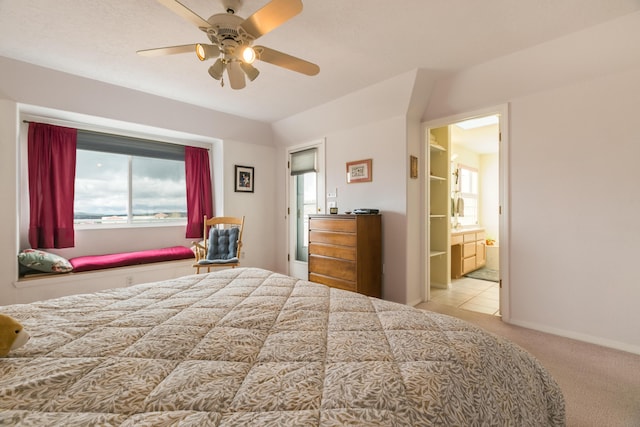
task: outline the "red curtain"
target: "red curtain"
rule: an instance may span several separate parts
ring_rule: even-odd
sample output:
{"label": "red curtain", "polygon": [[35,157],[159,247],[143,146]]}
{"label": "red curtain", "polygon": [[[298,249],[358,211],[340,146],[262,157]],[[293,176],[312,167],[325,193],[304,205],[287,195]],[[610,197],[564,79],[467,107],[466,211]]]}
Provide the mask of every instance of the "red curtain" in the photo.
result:
{"label": "red curtain", "polygon": [[74,246],[74,230],[73,215],[77,130],[75,129],[38,123],[30,123],[28,135],[28,162],[30,213],[29,240],[32,248],[65,248]]}
{"label": "red curtain", "polygon": [[213,209],[211,179],[208,150],[201,148],[185,146],[185,171],[187,203],[187,217],[186,238],[202,238],[203,228],[204,224],[203,219],[205,215],[210,218],[213,214]]}

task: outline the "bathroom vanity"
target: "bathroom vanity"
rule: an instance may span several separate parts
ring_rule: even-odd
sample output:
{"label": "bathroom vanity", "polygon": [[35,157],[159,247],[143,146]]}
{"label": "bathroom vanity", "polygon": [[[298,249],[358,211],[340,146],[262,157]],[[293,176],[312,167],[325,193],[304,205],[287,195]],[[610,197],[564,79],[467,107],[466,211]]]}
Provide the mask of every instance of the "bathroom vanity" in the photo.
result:
{"label": "bathroom vanity", "polygon": [[486,243],[485,230],[481,228],[463,228],[465,229],[452,230],[450,238],[451,246],[451,279],[457,279],[470,272],[483,267],[486,263]]}

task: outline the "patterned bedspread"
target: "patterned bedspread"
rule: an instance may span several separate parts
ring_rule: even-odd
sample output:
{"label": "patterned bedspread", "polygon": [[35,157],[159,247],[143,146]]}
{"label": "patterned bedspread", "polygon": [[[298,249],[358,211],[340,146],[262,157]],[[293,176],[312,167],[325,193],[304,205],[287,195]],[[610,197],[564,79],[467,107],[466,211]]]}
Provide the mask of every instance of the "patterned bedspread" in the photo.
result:
{"label": "patterned bedspread", "polygon": [[32,336],[27,345],[0,359],[0,425],[73,426],[77,425],[166,426],[395,426],[458,425],[543,426],[564,424],[564,399],[558,386],[539,362],[519,347],[457,319],[288,277],[261,269],[241,268],[29,304],[0,307],[0,311],[18,318]]}

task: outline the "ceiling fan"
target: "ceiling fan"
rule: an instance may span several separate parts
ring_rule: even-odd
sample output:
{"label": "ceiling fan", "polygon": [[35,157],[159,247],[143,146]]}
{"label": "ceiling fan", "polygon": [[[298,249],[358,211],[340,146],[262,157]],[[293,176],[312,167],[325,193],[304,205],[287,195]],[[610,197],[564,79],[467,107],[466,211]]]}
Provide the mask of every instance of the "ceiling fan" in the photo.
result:
{"label": "ceiling fan", "polygon": [[199,43],[142,50],[136,53],[145,56],[158,56],[194,52],[201,61],[213,58],[218,58],[208,71],[210,75],[224,86],[223,72],[226,70],[231,88],[240,90],[246,86],[245,76],[253,82],[260,72],[251,64],[257,59],[293,71],[311,76],[318,74],[320,70],[318,65],[264,46],[252,46],[255,40],[273,30],[302,11],[302,0],[272,0],[248,18],[244,19],[234,14],[242,4],[242,0],[221,0],[226,12],[212,15],[207,21],[176,0],[156,0],[161,4],[178,15],[194,24],[207,35],[212,44],[203,44]]}

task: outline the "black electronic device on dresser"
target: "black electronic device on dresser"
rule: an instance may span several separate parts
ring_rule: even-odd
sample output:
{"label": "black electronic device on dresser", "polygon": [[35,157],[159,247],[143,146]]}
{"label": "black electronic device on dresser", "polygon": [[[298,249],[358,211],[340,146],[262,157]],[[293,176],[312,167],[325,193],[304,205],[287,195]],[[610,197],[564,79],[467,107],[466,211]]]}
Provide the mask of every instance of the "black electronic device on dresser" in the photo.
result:
{"label": "black electronic device on dresser", "polygon": [[370,214],[374,215],[379,214],[379,209],[365,208],[357,208],[359,209],[354,209],[353,212],[355,214]]}

